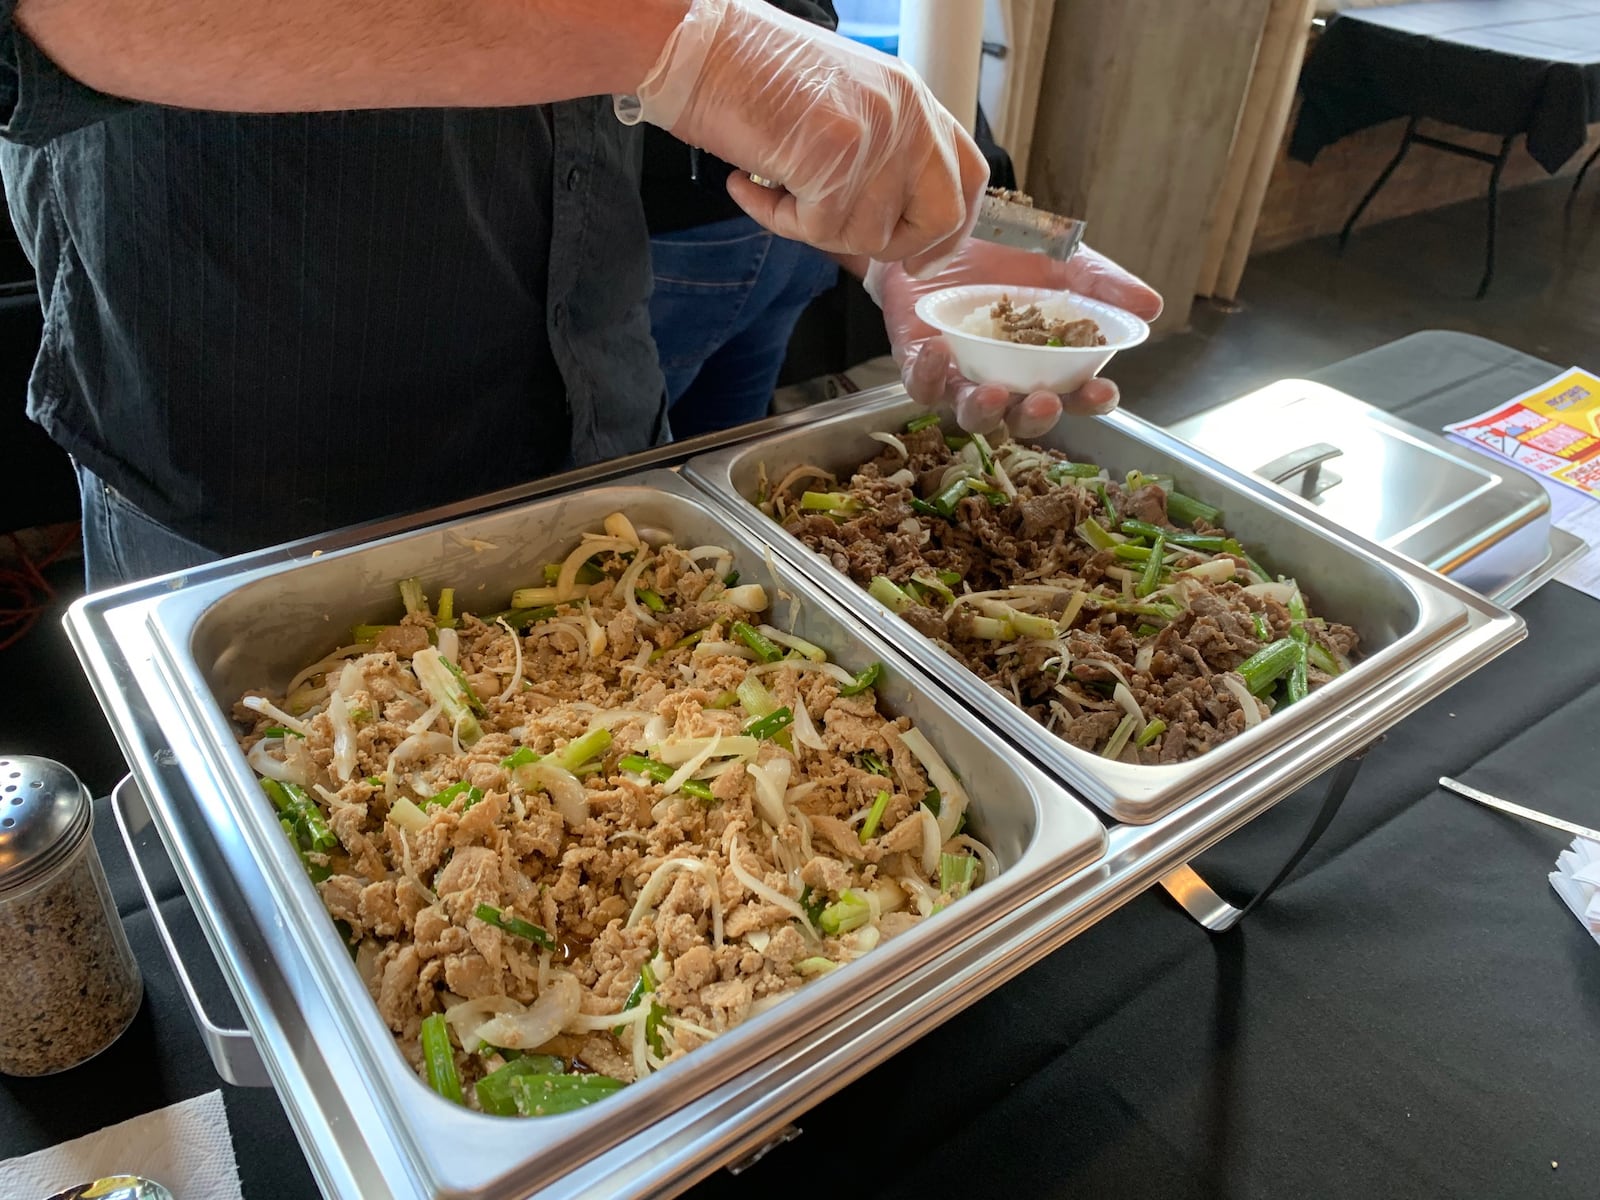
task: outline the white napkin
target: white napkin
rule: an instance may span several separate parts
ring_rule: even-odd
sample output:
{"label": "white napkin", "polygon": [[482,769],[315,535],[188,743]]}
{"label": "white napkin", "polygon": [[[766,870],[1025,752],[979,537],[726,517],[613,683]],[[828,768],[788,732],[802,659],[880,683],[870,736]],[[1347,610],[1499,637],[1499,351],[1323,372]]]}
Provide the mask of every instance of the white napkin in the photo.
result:
{"label": "white napkin", "polygon": [[216,1090],[102,1129],[67,1142],[0,1163],[0,1195],[11,1200],[39,1200],[65,1188],[114,1174],[140,1174],[165,1185],[177,1200],[241,1200],[241,1187],[222,1095]]}
{"label": "white napkin", "polygon": [[1600,944],[1600,843],[1579,836],[1558,858],[1556,871],[1548,876],[1552,886],[1595,939]]}

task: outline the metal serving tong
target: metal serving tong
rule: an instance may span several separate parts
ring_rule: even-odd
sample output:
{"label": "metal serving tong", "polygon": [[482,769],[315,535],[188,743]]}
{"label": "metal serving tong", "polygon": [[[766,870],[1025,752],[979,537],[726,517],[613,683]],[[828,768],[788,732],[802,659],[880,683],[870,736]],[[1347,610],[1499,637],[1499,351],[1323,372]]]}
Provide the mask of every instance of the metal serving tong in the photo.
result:
{"label": "metal serving tong", "polygon": [[1600,842],[1600,830],[1577,824],[1494,796],[1448,777],[1439,777],[1440,786],[1494,810],[1521,818],[1580,837]]}

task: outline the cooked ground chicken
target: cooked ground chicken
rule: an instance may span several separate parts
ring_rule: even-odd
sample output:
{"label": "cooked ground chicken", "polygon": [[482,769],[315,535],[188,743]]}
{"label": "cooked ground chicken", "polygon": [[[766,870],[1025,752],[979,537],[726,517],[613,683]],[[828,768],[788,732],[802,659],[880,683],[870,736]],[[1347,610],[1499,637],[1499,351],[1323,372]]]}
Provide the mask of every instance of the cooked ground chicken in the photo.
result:
{"label": "cooked ground chicken", "polygon": [[[1304,599],[1294,582],[1270,581],[1241,545],[1201,517],[1181,526],[1168,512],[1168,482],[1133,474],[1124,483],[1052,450],[1006,443],[991,451],[983,439],[949,438],[937,424],[916,423],[841,485],[825,472],[802,466],[781,480],[764,507],[801,540],[1064,740],[1086,750],[1147,764],[1186,761],[1228,740],[1304,690],[1316,688],[1347,666],[1358,640],[1355,629],[1309,616],[1294,617]],[[1148,566],[1157,532],[1163,536],[1163,563]],[[1257,686],[1254,699],[1238,671],[1243,666]]]}
{"label": "cooked ground chicken", "polygon": [[681,550],[597,541],[589,561],[600,581],[575,585],[549,608],[513,616],[527,632],[466,616],[451,630],[420,608],[361,648],[300,673],[293,703],[252,693],[236,707],[244,748],[274,798],[402,1053],[425,1074],[419,1036],[430,1014],[445,1012],[466,1103],[480,1103],[473,1086],[514,1050],[554,1054],[568,1072],[597,1072],[628,1082],[671,1062],[962,895],[992,855],[958,830],[966,795],[929,783],[945,769],[908,721],[879,714],[874,690],[841,668],[783,652],[782,633],[754,623],[768,602],[761,588],[731,583],[729,556],[700,547],[700,563]]}

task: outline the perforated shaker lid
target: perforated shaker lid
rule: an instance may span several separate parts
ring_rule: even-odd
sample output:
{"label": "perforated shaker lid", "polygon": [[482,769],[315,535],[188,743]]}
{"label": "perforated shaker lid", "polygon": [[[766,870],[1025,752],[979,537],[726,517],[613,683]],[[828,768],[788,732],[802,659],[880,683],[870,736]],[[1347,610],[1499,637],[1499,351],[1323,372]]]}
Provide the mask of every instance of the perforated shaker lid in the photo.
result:
{"label": "perforated shaker lid", "polygon": [[0,757],[0,894],[15,889],[49,872],[76,848],[90,829],[91,801],[80,781],[68,768],[52,760],[31,756]]}

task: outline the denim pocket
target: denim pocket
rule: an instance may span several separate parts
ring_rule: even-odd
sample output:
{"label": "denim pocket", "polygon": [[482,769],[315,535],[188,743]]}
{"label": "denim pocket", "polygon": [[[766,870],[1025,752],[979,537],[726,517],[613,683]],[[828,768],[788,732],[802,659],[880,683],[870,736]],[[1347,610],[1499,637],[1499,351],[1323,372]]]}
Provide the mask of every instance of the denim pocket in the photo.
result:
{"label": "denim pocket", "polygon": [[774,238],[764,231],[742,232],[727,237],[729,224],[742,231],[753,227],[753,223],[743,219],[736,223],[725,222],[653,238],[651,246],[655,284],[650,303],[651,326],[662,368],[669,374],[696,369],[735,333],[767,259]]}

